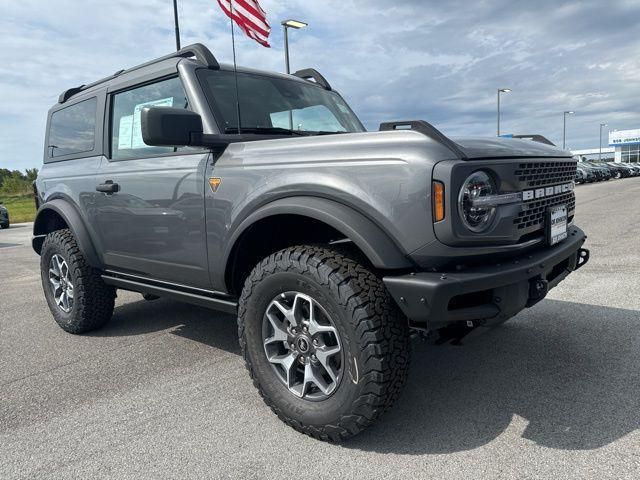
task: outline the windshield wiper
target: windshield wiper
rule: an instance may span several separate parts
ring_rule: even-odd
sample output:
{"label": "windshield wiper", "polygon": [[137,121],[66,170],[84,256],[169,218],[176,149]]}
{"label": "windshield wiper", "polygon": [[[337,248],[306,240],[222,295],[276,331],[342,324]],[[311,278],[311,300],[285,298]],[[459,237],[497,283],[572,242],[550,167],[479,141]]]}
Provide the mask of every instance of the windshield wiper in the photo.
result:
{"label": "windshield wiper", "polygon": [[316,132],[311,132],[315,135],[324,135],[341,134],[345,134],[350,132],[344,131],[314,131]]}
{"label": "windshield wiper", "polygon": [[[293,130],[277,127],[241,127],[241,132],[244,133],[267,134],[282,135],[291,135],[306,136],[310,133],[301,131]],[[227,127],[224,131],[225,134],[229,134],[238,133],[238,127]]]}

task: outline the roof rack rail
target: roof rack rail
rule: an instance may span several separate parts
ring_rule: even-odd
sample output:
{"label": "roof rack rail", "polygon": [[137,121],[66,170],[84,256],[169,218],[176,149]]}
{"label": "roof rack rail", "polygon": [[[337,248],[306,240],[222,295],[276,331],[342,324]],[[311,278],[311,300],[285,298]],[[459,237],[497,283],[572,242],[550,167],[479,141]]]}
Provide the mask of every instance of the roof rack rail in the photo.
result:
{"label": "roof rack rail", "polygon": [[58,103],[63,103],[73,96],[82,91],[110,80],[126,72],[126,73],[140,69],[168,59],[183,57],[181,58],[195,57],[197,61],[203,64],[210,69],[219,69],[220,65],[215,57],[207,47],[200,43],[196,43],[185,47],[175,52],[127,69],[120,70],[112,75],[89,84],[71,88],[66,90],[59,96]]}
{"label": "roof rack rail", "polygon": [[331,85],[328,82],[316,69],[310,68],[298,70],[293,75],[301,78],[307,80],[312,79],[319,85],[325,89],[331,91],[332,89]]}

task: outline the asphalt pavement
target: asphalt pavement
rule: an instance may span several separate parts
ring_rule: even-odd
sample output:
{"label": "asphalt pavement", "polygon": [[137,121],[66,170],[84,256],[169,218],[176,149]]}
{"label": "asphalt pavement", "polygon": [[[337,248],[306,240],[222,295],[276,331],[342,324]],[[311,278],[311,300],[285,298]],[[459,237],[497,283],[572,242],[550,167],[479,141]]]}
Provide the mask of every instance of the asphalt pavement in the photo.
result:
{"label": "asphalt pavement", "polygon": [[523,312],[501,328],[480,331],[456,346],[414,342],[412,367],[408,384],[397,406],[377,424],[344,445],[321,443],[284,426],[265,406],[251,384],[239,354],[234,317],[166,300],[143,301],[138,294],[120,292],[112,322],[100,331],[82,336],[67,335],[53,322],[41,292],[38,258],[30,248],[30,224],[0,231],[0,478],[133,478],[243,478],[443,478],[640,479],[640,177],[577,187],[577,222],[588,234],[591,262],[562,283],[543,302]]}

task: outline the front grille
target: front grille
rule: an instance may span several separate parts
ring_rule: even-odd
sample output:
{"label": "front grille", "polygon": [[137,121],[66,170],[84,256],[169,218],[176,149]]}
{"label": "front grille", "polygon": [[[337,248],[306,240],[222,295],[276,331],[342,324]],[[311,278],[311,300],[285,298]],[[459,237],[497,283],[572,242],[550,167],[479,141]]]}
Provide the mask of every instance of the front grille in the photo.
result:
{"label": "front grille", "polygon": [[577,168],[577,161],[546,161],[544,162],[535,162],[519,163],[514,173],[521,185],[525,188],[544,186],[566,183],[574,180]]}
{"label": "front grille", "polygon": [[550,207],[566,203],[569,220],[572,218],[575,207],[575,196],[573,190],[551,197],[533,200],[523,203],[520,212],[513,222],[518,230],[522,230],[526,229],[530,231],[536,230],[544,225],[546,211]]}

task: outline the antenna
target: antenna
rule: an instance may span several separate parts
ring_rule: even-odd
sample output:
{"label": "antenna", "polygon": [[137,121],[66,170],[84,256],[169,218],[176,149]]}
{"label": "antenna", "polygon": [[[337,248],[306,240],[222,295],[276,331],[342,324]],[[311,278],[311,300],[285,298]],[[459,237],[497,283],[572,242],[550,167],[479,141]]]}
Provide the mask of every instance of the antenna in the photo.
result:
{"label": "antenna", "polygon": [[232,40],[233,60],[235,81],[236,99],[237,119],[238,121],[237,132],[239,136],[241,133],[241,118],[240,101],[238,79],[236,59],[235,40],[233,20],[234,8],[234,0],[230,0],[230,10],[231,14],[230,17]]}

